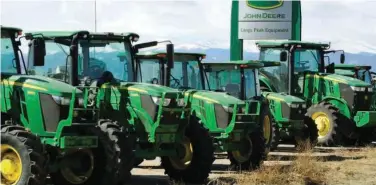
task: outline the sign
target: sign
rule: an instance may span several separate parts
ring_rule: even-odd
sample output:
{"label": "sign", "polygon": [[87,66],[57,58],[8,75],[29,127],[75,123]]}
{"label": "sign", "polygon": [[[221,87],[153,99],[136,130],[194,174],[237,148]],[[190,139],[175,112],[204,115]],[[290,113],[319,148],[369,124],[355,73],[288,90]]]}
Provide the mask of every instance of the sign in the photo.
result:
{"label": "sign", "polygon": [[230,60],[243,60],[243,40],[301,40],[301,5],[300,0],[257,0],[259,1],[251,0],[246,1],[242,0],[233,0],[231,10],[230,56]]}
{"label": "sign", "polygon": [[239,34],[238,37],[240,39],[250,40],[283,39],[291,39],[292,27],[291,29],[292,13],[292,2],[290,1],[277,0],[271,1],[255,1],[249,0],[247,1],[239,1],[238,22],[239,20],[238,29]]}

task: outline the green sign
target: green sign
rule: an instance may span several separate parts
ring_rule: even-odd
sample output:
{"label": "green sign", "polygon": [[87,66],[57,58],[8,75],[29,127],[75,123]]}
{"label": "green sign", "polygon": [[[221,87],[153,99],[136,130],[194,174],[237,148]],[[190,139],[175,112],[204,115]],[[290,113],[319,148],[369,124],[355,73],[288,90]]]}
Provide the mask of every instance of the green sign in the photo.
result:
{"label": "green sign", "polygon": [[276,0],[260,1],[256,1],[248,0],[247,3],[248,6],[255,9],[266,10],[274,9],[279,7],[283,5],[283,0]]}

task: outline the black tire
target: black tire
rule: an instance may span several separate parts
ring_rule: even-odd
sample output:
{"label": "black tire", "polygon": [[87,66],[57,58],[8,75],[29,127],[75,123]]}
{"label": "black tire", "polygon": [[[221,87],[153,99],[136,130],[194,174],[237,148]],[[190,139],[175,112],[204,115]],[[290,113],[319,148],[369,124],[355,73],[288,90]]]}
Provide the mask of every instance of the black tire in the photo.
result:
{"label": "black tire", "polygon": [[[317,144],[318,140],[318,130],[316,125],[314,121],[309,117],[305,116],[304,121],[304,128],[300,131],[302,132],[297,133],[295,137],[295,146],[300,150],[312,149]],[[305,145],[303,146],[298,146],[300,145]]]}
{"label": "black tire", "polygon": [[325,117],[329,120],[328,133],[320,136],[320,129],[318,129],[318,140],[317,144],[326,146],[343,145],[343,146],[352,143],[352,138],[356,136],[355,129],[356,131],[355,125],[346,117],[339,112],[338,109],[331,104],[327,102],[323,102],[313,105],[307,109],[306,117],[307,116],[314,120],[318,118],[317,114],[323,113]]}
{"label": "black tire", "polygon": [[214,148],[213,141],[207,129],[206,129],[199,123],[198,119],[194,117],[195,118],[191,118],[190,124],[186,130],[185,135],[190,141],[192,145],[193,151],[192,158],[189,165],[184,169],[178,169],[171,163],[170,157],[162,156],[161,159],[161,165],[165,170],[165,174],[167,174],[172,180],[186,182],[184,183],[200,184],[204,183],[207,179],[211,170],[212,165],[214,161]]}
{"label": "black tire", "polygon": [[[44,185],[45,183],[47,172],[46,174],[45,167],[46,161],[44,155],[44,148],[39,137],[25,130],[25,128],[20,126],[8,125],[1,125],[1,132],[2,160],[4,159],[6,151],[3,151],[4,144],[12,147],[19,156],[21,161],[22,167],[21,175],[19,179],[14,185]],[[1,179],[1,184],[4,184],[3,173]]]}
{"label": "black tire", "polygon": [[[268,132],[270,133],[268,138],[265,138],[265,146],[267,151],[271,151],[275,150],[278,146],[280,139],[280,134],[279,129],[277,123],[274,118],[270,111],[268,104],[264,103],[262,107],[261,108],[262,111],[260,115],[260,122],[263,127],[264,125],[264,130],[265,128],[264,121],[266,120],[264,119],[269,119],[269,126],[266,127],[270,129]],[[265,133],[265,130],[262,132]]]}
{"label": "black tire", "polygon": [[50,174],[54,185],[90,185],[94,184],[101,185],[114,184],[118,184],[123,183],[126,179],[130,177],[130,171],[133,166],[133,148],[130,146],[134,146],[127,139],[127,138],[118,125],[110,121],[106,120],[100,120],[97,127],[88,129],[88,133],[89,132],[97,136],[99,140],[97,148],[89,149],[93,154],[94,160],[94,166],[93,171],[86,181],[77,183],[71,182],[65,178],[62,174],[61,170],[59,170]]}
{"label": "black tire", "polygon": [[240,163],[235,159],[231,152],[228,152],[228,157],[231,163],[229,167],[233,170],[253,170],[258,169],[266,158],[267,152],[265,146],[265,140],[263,132],[263,127],[259,126],[258,130],[250,134],[251,145],[252,151],[248,161]]}
{"label": "black tire", "polygon": [[139,166],[144,160],[145,159],[139,158],[135,158],[133,165],[135,167]]}

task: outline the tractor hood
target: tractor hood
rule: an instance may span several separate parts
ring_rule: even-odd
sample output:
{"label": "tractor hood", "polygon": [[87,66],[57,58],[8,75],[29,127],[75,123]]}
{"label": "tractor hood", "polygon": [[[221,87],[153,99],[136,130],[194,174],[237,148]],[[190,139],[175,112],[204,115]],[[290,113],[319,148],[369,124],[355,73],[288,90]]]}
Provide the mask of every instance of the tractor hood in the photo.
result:
{"label": "tractor hood", "polygon": [[[181,94],[181,92],[175,89],[169,87],[153,84],[146,83],[130,82],[122,82],[118,85],[115,86],[120,87],[120,89],[125,89],[132,92],[132,91],[135,92],[147,94],[153,96],[160,97],[164,94],[169,97],[172,98],[180,98],[176,95]],[[174,96],[175,97],[170,97],[170,96]]]}
{"label": "tractor hood", "polygon": [[360,87],[370,87],[371,85],[365,82],[355,78],[350,77],[337,74],[325,74],[321,73],[313,76],[316,78],[322,78],[326,80],[333,81],[339,83],[348,84],[349,86]]}
{"label": "tractor hood", "polygon": [[[74,87],[66,83],[50,78],[47,77],[34,75],[35,76],[25,75],[13,75],[8,78],[3,78],[1,83],[5,85],[18,86],[34,91],[42,92],[54,95],[61,96],[71,96],[72,92],[74,89]],[[81,93],[81,91],[77,89],[75,93]]]}
{"label": "tractor hood", "polygon": [[288,95],[283,93],[269,92],[262,92],[262,95],[266,97],[267,99],[278,100],[276,101],[286,102],[288,104],[302,104],[306,102],[304,100],[299,98],[295,96]]}
{"label": "tractor hood", "polygon": [[185,97],[186,96],[189,96],[194,99],[198,99],[203,100],[208,102],[220,104],[224,106],[231,106],[235,104],[245,104],[245,102],[233,96],[227,94],[223,92],[216,92],[204,90],[188,90],[184,92]]}

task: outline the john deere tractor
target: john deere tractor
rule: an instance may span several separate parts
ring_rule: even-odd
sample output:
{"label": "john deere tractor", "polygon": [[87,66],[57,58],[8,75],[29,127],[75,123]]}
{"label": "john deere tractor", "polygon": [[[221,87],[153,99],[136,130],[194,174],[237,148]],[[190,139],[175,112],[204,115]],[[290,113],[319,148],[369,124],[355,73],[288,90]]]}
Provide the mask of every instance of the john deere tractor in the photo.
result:
{"label": "john deere tractor", "polygon": [[[144,52],[137,55],[136,62],[136,69],[137,81],[163,85],[178,89],[184,93],[186,102],[191,109],[190,119],[198,123],[208,130],[214,141],[216,152],[227,152],[233,169],[254,169],[258,167],[266,155],[267,151],[263,135],[263,128],[267,129],[272,129],[273,119],[265,103],[253,96],[256,94],[249,94],[250,101],[246,102],[222,92],[211,91],[207,83],[201,61],[205,56],[204,54],[194,53],[176,53],[171,61],[165,52]],[[267,140],[274,139],[269,134]],[[236,85],[227,83],[228,87]],[[266,133],[270,133],[270,130],[266,130]],[[249,87],[254,90],[254,87]]]}
{"label": "john deere tractor", "polygon": [[[374,94],[373,90],[371,85],[358,79],[336,74],[327,74],[333,73],[334,63],[325,68],[324,57],[330,47],[330,44],[320,43],[315,43],[300,41],[260,41],[256,43],[260,50],[259,60],[263,60],[280,61],[282,66],[273,68],[264,68],[260,73],[264,73],[267,80],[259,82],[262,88],[272,92],[283,92],[287,94],[302,98],[306,101],[308,108],[306,115],[312,118],[317,126],[319,135],[318,140],[318,144],[329,145],[345,145],[359,143],[370,143],[373,131],[376,125],[376,111],[370,111],[371,103],[371,98]],[[345,58],[341,56],[341,61]]]}
{"label": "john deere tractor", "polygon": [[[265,90],[259,94],[260,88],[258,81],[264,82],[266,80],[264,74],[258,72],[267,68],[280,67],[280,62],[264,61],[231,61],[216,63],[208,62],[204,63],[204,66],[210,89],[222,89],[226,92],[231,93],[233,89],[224,88],[226,84],[232,82],[239,85],[238,93],[232,95],[247,100],[247,92],[254,95],[262,95],[267,100],[271,112],[276,122],[274,128],[265,130],[273,131],[265,134],[274,136],[272,137],[266,137],[272,139],[272,149],[275,149],[279,143],[285,143],[298,145],[302,144],[298,149],[307,149],[307,139],[311,148],[316,144],[318,135],[316,126],[311,118],[304,116],[306,109],[306,105],[305,101],[297,97],[283,93],[279,93]],[[241,95],[241,93],[246,93],[245,95]],[[257,90],[251,90],[255,88]]]}
{"label": "john deere tractor", "polygon": [[[127,148],[128,139],[119,133],[121,128],[109,120],[98,120],[95,115],[98,110],[84,107],[88,97],[84,92],[85,88],[79,88],[48,77],[36,75],[29,75],[21,52],[19,48],[21,42],[16,38],[22,34],[19,28],[1,27],[1,94],[0,98],[1,104],[1,184],[10,185],[26,185],[45,184],[46,175],[49,174],[54,185],[85,184],[116,184],[126,172],[121,172],[121,167],[127,160],[127,154],[132,154],[132,148]],[[43,40],[35,39],[30,43],[30,47],[33,51],[33,55],[29,55],[29,61],[34,61],[34,66],[43,66],[45,54],[45,46]]]}
{"label": "john deere tractor", "polygon": [[[81,87],[88,87],[89,90],[83,92],[89,96],[84,108],[92,108],[100,111],[94,116],[99,119],[114,119],[114,125],[121,128],[119,134],[124,135],[132,142],[124,143],[124,147],[135,151],[125,157],[133,162],[123,164],[122,171],[129,171],[133,166],[134,158],[154,159],[158,156],[162,157],[166,172],[172,179],[189,183],[201,183],[208,177],[214,158],[214,151],[213,142],[209,135],[207,130],[198,123],[189,118],[189,109],[185,103],[183,93],[175,89],[153,84],[132,82],[135,74],[133,60],[138,49],[153,46],[159,43],[153,42],[133,45],[140,37],[134,33],[94,33],[86,31],[69,31],[65,32],[43,32],[27,33],[25,37],[33,43],[38,40],[46,46],[46,64],[40,67],[34,65],[35,61],[29,60],[28,68],[41,75],[55,77],[63,83]],[[173,55],[173,45],[169,45],[168,56]],[[125,54],[123,58],[116,57],[120,52]],[[36,54],[31,47],[29,56]],[[108,125],[106,129],[113,129],[112,125]]]}

